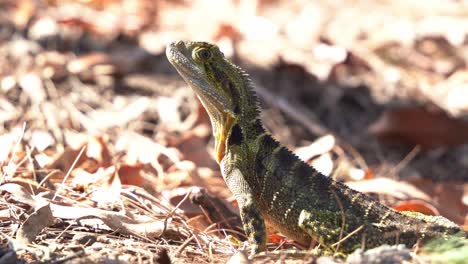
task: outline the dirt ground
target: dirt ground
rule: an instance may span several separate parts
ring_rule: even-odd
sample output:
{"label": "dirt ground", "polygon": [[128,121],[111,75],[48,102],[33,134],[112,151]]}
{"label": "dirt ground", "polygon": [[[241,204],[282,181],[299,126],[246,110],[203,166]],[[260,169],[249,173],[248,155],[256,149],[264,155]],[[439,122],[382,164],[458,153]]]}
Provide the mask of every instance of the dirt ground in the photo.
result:
{"label": "dirt ground", "polygon": [[[75,1],[3,0],[0,4],[0,122],[0,259],[0,263],[163,263],[247,261],[238,251],[244,248],[235,200],[225,185],[212,154],[214,144],[208,116],[195,97],[166,59],[164,51],[167,43],[180,39],[214,42],[233,61],[250,74],[261,102],[263,123],[273,136],[323,173],[372,196],[396,210],[409,210],[434,215],[443,215],[468,230],[468,3],[464,1],[370,1],[299,0],[213,1],[80,0]],[[393,263],[438,261],[441,254],[425,250],[390,247],[355,258],[319,257],[311,253],[260,256],[251,262],[329,262],[370,263],[373,257],[389,255]],[[269,237],[269,250],[303,248],[278,233]]]}

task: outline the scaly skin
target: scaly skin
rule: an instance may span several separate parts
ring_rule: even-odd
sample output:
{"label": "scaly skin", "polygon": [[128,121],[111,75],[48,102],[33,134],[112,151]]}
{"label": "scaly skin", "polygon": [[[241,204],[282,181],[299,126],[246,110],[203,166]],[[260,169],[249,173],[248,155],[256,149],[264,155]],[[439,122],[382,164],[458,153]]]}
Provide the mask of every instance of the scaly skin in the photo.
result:
{"label": "scaly skin", "polygon": [[402,243],[412,247],[420,238],[424,240],[434,237],[443,237],[460,231],[459,227],[445,218],[403,214],[393,210],[363,194],[352,189],[323,175],[302,161],[290,151],[282,146],[265,131],[259,118],[258,100],[253,91],[251,82],[246,73],[226,59],[217,46],[202,42],[185,42],[179,41],[167,45],[166,55],[171,63],[194,91],[209,114],[215,138],[215,157],[221,168],[222,174],[228,186],[238,201],[243,227],[252,245],[252,254],[266,249],[266,222],[287,236],[305,245],[310,245],[313,238],[329,251],[347,254],[360,247],[369,248],[384,244],[393,244]]}

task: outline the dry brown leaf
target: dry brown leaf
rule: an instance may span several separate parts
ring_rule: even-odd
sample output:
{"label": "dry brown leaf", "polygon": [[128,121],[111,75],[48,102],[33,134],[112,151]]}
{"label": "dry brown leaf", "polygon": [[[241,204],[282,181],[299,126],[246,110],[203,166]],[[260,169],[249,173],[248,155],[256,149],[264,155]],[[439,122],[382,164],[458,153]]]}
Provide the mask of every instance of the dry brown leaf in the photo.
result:
{"label": "dry brown leaf", "polygon": [[71,186],[76,190],[83,191],[92,191],[96,197],[95,201],[101,201],[109,200],[113,201],[117,199],[120,194],[121,189],[121,185],[120,180],[115,170],[115,166],[111,166],[107,168],[100,167],[96,172],[90,173],[82,168],[78,168],[74,169],[71,173],[71,180],[72,178]]}
{"label": "dry brown leaf", "polygon": [[[176,163],[180,161],[181,154],[179,152],[176,148],[171,148],[163,146],[144,136],[132,132],[128,132],[122,134],[117,140],[115,147],[116,151],[121,151],[126,153],[125,160],[124,164],[151,164],[157,162],[159,157],[163,155],[169,159],[172,163]],[[154,168],[157,170],[160,168]]]}
{"label": "dry brown leaf", "polygon": [[3,209],[5,210],[0,210],[0,221],[10,221],[14,222],[17,221],[17,220],[14,214],[11,209]]}
{"label": "dry brown leaf", "polygon": [[407,211],[418,212],[427,215],[439,215],[439,211],[432,205],[424,201],[420,200],[406,200],[408,201],[403,201],[396,204],[392,206],[392,208],[398,211]]}
{"label": "dry brown leaf", "polygon": [[390,144],[403,144],[411,146],[419,145],[425,149],[463,144],[468,142],[468,122],[460,120],[453,119],[442,113],[429,111],[419,108],[404,108],[400,109],[396,109],[385,112],[379,119],[370,126],[369,131],[381,141]]}
{"label": "dry brown leaf", "polygon": [[121,164],[119,167],[118,171],[118,175],[122,184],[127,185],[142,186],[145,181],[143,173],[143,168],[145,167],[141,164],[136,164],[132,165],[126,164]]}
{"label": "dry brown leaf", "polygon": [[354,182],[347,182],[346,184],[351,188],[358,191],[365,193],[374,193],[388,195],[402,200],[415,199],[419,199],[429,201],[431,201],[431,197],[425,193],[409,183],[401,182],[386,178],[376,178],[372,179]]}
{"label": "dry brown leaf", "polygon": [[[190,195],[190,199],[192,203],[198,205],[202,211],[204,215],[210,224],[217,224],[213,226],[216,230],[223,229],[227,232],[231,233],[236,237],[240,239],[244,237],[242,228],[240,227],[241,221],[239,216],[227,202],[225,199],[221,199],[216,196],[210,194],[204,189],[198,188],[194,188]],[[224,235],[223,233],[219,233],[220,237]]]}
{"label": "dry brown leaf", "polygon": [[90,137],[86,145],[86,156],[93,159],[97,161],[99,167],[103,167],[106,168],[112,165],[112,160],[111,155],[108,148],[107,147],[108,139],[106,138],[102,135],[98,136],[94,136]]}
{"label": "dry brown leaf", "polygon": [[207,145],[208,141],[207,139],[211,133],[208,125],[201,124],[193,129],[184,133],[179,141],[176,146],[184,156],[184,159],[189,160],[193,162],[200,167],[204,167],[217,168],[218,166],[214,160],[213,156],[208,152]]}
{"label": "dry brown leaf", "polygon": [[200,214],[196,215],[187,220],[187,224],[191,227],[201,232],[205,231],[211,224],[206,218],[204,215],[203,215]]}
{"label": "dry brown leaf", "polygon": [[45,228],[53,224],[55,219],[52,214],[51,208],[49,203],[45,202],[41,203],[35,203],[34,213],[31,214],[21,226],[18,231],[16,238],[20,241],[25,244],[29,244],[33,242],[39,233]]}

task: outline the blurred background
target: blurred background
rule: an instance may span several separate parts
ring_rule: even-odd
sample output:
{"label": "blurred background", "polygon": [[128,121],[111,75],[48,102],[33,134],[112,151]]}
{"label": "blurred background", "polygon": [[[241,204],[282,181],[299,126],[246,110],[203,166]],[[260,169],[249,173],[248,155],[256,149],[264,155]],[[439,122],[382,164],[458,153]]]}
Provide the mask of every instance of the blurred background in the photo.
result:
{"label": "blurred background", "polygon": [[[42,0],[0,0],[0,158],[2,182],[47,175],[54,171],[51,184],[67,181],[74,191],[94,194],[103,189],[120,194],[121,186],[139,186],[177,205],[193,186],[205,187],[217,197],[228,200],[231,196],[224,183],[212,154],[214,144],[208,117],[194,95],[167,61],[164,53],[166,44],[179,39],[205,41],[217,44],[225,55],[248,72],[255,83],[262,107],[262,121],[275,137],[325,174],[347,183],[352,187],[372,195],[397,209],[444,215],[462,226],[467,224],[468,196],[468,1],[438,0],[320,0],[221,0],[217,1],[107,0],[46,1]],[[184,203],[186,215],[197,215],[195,209]]]}

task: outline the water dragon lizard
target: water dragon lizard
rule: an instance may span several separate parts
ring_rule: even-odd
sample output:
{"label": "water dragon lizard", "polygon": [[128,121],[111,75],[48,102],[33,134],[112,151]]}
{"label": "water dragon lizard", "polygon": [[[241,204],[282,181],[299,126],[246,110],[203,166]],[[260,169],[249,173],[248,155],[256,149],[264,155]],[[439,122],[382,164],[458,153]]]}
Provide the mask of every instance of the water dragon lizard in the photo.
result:
{"label": "water dragon lizard", "polygon": [[196,94],[210,117],[215,138],[215,157],[220,166],[225,181],[237,200],[244,229],[251,244],[252,254],[266,250],[266,222],[285,235],[305,245],[310,245],[313,239],[327,250],[347,254],[358,248],[370,248],[385,244],[404,244],[411,246],[421,240],[437,237],[445,237],[460,231],[459,226],[440,216],[425,216],[415,213],[406,213],[398,212],[359,192],[318,172],[276,141],[264,128],[259,118],[258,98],[253,90],[253,84],[246,73],[227,59],[216,45],[203,42],[178,41],[168,44],[166,54],[170,62]]}

